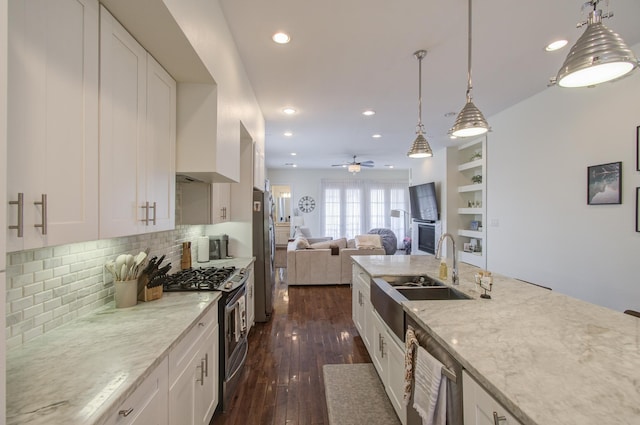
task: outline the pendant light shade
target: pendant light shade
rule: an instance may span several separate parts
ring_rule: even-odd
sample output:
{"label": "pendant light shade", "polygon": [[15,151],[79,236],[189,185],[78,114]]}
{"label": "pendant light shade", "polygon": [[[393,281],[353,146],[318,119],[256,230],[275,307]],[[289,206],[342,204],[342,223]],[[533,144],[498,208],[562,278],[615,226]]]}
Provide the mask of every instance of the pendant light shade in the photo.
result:
{"label": "pendant light shade", "polygon": [[582,87],[595,85],[622,77],[638,67],[638,60],[619,35],[608,28],[602,23],[602,19],[612,17],[611,12],[603,15],[601,10],[596,9],[598,3],[602,0],[591,0],[584,4],[593,6],[593,10],[589,14],[587,22],[578,23],[578,27],[587,24],[586,30],[571,49],[557,75],[556,80],[561,87]]}
{"label": "pendant light shade", "polygon": [[421,69],[422,59],[426,56],[427,52],[426,50],[420,50],[413,53],[419,62],[419,78],[418,93],[419,91],[418,100],[418,123],[416,129],[417,136],[412,145],[407,155],[412,158],[424,158],[433,156],[432,150],[424,135],[424,126],[421,119],[422,111]]}
{"label": "pendant light shade", "polygon": [[454,124],[449,132],[452,136],[459,137],[470,137],[480,135],[489,131],[489,127],[488,123],[479,109],[475,105],[472,100],[472,9],[472,0],[469,0],[468,5],[468,81],[466,95],[466,104],[458,115]]}

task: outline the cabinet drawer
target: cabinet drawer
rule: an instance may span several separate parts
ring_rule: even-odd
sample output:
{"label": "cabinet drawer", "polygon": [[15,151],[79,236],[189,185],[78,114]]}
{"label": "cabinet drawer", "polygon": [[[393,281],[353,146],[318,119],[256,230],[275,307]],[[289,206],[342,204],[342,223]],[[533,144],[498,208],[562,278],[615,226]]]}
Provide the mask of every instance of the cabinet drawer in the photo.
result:
{"label": "cabinet drawer", "polygon": [[202,339],[218,322],[218,307],[216,303],[208,310],[204,316],[200,318],[184,337],[171,351],[169,355],[169,380],[172,384],[184,369],[188,366],[192,356],[193,349]]}
{"label": "cabinet drawer", "polygon": [[[153,425],[146,418],[158,417],[159,418],[167,418],[168,376],[168,362],[166,357],[161,364],[157,366],[155,370],[143,382],[116,410],[109,421],[106,422],[111,425],[135,425],[143,423]],[[160,413],[161,408],[166,410]],[[160,423],[166,423],[166,421],[161,421]]]}

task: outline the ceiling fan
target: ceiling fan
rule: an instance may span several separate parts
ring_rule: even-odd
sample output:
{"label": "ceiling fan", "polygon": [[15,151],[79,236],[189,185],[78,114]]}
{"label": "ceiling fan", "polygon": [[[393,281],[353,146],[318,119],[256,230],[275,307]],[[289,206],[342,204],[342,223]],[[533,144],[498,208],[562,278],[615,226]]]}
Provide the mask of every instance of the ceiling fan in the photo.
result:
{"label": "ceiling fan", "polygon": [[374,161],[368,160],[369,161],[356,162],[356,155],[353,156],[353,161],[341,164],[333,164],[332,167],[343,167],[347,168],[349,172],[354,173],[354,174],[361,171],[361,167],[365,167],[370,168],[374,167]]}

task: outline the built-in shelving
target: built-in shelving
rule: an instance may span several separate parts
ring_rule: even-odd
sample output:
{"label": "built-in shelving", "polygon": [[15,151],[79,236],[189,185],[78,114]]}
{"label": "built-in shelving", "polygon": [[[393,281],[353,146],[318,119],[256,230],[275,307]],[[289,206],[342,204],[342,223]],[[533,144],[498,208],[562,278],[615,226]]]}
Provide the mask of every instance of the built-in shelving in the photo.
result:
{"label": "built-in shelving", "polygon": [[[486,159],[487,155],[486,142],[486,136],[462,144],[457,147],[457,173],[455,173],[457,188],[457,198],[454,202],[455,207],[454,211],[457,211],[457,240],[458,256],[461,261],[486,269],[486,186]],[[471,245],[475,248],[470,250]]]}

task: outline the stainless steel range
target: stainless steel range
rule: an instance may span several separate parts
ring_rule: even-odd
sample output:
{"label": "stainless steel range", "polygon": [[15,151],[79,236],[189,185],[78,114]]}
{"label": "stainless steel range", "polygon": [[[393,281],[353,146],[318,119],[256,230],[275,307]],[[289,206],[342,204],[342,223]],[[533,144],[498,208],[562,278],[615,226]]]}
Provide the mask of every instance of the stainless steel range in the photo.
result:
{"label": "stainless steel range", "polygon": [[219,373],[220,379],[219,392],[221,402],[218,406],[218,410],[226,411],[230,405],[231,400],[239,382],[248,351],[246,312],[246,282],[249,276],[244,269],[237,269],[233,267],[207,267],[186,269],[167,276],[163,288],[164,292],[207,291],[222,291],[222,296],[218,308],[220,360],[219,365]]}

